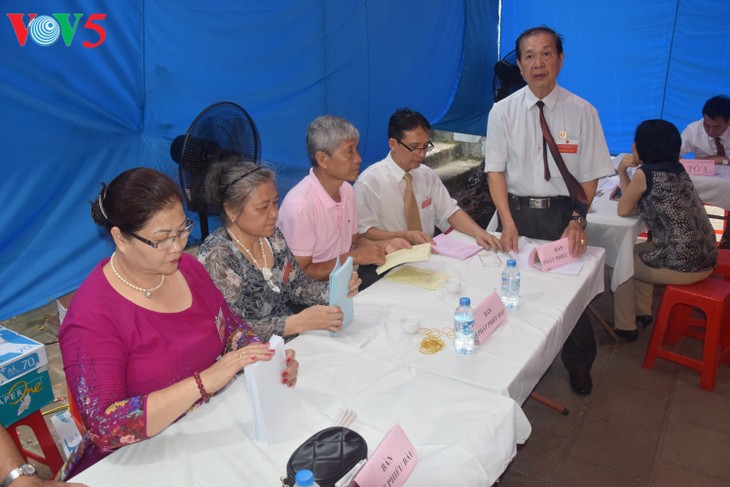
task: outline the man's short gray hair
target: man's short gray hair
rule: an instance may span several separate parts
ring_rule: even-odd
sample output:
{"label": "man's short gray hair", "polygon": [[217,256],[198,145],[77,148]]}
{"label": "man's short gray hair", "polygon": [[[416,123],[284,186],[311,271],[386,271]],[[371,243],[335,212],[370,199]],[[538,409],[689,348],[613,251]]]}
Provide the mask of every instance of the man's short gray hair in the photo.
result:
{"label": "man's short gray hair", "polygon": [[309,157],[313,167],[317,167],[316,152],[321,151],[331,156],[333,152],[343,141],[353,139],[359,139],[359,133],[356,127],[350,122],[340,117],[333,115],[321,115],[308,125],[306,132],[306,144]]}

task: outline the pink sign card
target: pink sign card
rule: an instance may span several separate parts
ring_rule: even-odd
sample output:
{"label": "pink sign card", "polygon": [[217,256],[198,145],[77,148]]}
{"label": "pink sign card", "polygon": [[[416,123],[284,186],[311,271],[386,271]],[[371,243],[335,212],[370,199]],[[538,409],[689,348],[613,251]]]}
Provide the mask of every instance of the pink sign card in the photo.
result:
{"label": "pink sign card", "polygon": [[494,291],[479,303],[475,310],[475,321],[474,326],[475,338],[476,344],[482,344],[504,321],[506,317],[506,311],[500,296]]}
{"label": "pink sign card", "polygon": [[570,254],[568,237],[562,239],[544,244],[534,249],[529,258],[530,265],[543,271],[547,271],[575,261],[577,258]]}
{"label": "pink sign card", "polygon": [[715,173],[715,162],[711,159],[680,159],[680,163],[684,166],[688,174],[692,175],[713,176]]}
{"label": "pink sign card", "polygon": [[398,423],[385,435],[385,436],[373,454],[355,478],[354,482],[361,487],[381,486],[386,487],[398,487],[403,485],[418,461],[416,450]]}

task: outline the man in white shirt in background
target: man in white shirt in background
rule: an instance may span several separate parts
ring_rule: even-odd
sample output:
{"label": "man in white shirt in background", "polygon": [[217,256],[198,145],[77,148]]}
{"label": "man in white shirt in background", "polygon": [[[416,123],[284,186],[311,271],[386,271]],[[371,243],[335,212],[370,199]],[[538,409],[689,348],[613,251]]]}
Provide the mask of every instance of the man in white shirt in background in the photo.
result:
{"label": "man in white shirt in background", "polygon": [[[696,159],[712,159],[717,164],[727,166],[729,162],[730,140],[730,97],[723,95],[718,95],[707,100],[702,109],[703,118],[688,125],[682,133],[682,142],[681,155],[692,153]],[[723,249],[730,249],[730,224],[726,223],[719,247]]]}
{"label": "man in white shirt in background", "polygon": [[716,164],[728,165],[728,151],[730,151],[730,97],[723,95],[718,95],[708,100],[703,107],[702,112],[703,118],[688,125],[682,133],[682,146],[680,154],[693,153],[696,159],[713,159]]}

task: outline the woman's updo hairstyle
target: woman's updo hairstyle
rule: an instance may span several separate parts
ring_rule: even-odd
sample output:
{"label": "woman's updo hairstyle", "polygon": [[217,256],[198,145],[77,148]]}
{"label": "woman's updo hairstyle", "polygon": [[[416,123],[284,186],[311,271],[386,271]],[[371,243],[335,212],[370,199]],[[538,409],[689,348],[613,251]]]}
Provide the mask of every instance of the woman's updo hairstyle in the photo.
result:
{"label": "woman's updo hairstyle", "polygon": [[95,223],[109,231],[116,225],[127,237],[131,233],[135,233],[142,229],[157,213],[176,203],[182,204],[182,199],[177,184],[164,174],[149,168],[139,167],[122,172],[107,185],[102,182],[102,190],[96,199],[91,202],[91,214]]}
{"label": "woman's updo hairstyle", "polygon": [[228,227],[232,222],[226,210],[236,215],[243,211],[247,202],[261,184],[275,181],[275,175],[273,169],[234,157],[221,160],[210,167],[206,176],[205,187],[206,198],[211,208],[217,211],[224,226]]}

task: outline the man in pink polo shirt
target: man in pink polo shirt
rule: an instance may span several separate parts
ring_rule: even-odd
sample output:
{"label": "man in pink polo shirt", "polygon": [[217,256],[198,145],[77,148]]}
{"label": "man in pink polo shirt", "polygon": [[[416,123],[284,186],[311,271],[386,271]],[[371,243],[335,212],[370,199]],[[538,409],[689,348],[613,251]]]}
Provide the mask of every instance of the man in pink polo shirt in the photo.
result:
{"label": "man in pink polo shirt", "polygon": [[350,122],[334,115],[323,115],[314,120],[307,128],[307,149],[312,165],[309,175],[288,192],[280,208],[277,223],[294,255],[305,273],[318,280],[327,279],[335,264],[337,257],[342,261],[351,255],[356,265],[383,264],[388,251],[411,246],[402,239],[374,241],[359,236],[357,215],[353,190],[350,182],[357,178],[362,160],[358,152],[359,132]]}

